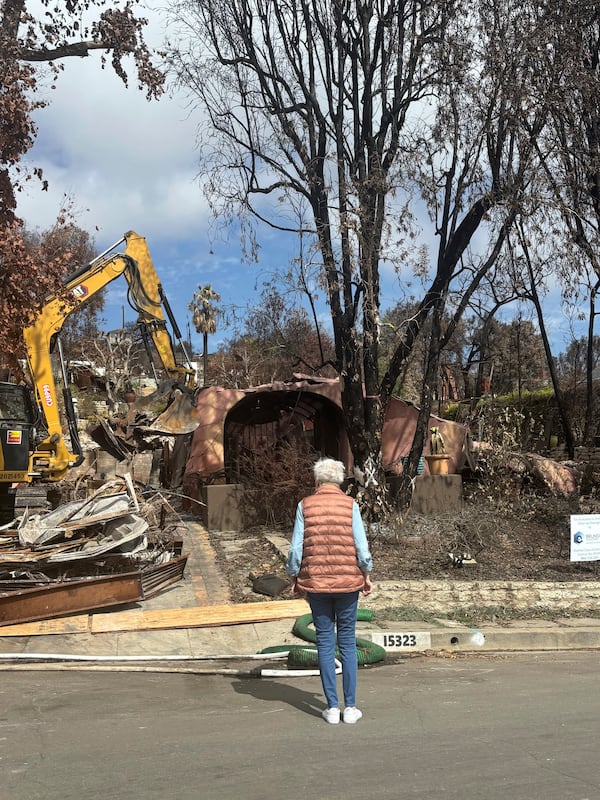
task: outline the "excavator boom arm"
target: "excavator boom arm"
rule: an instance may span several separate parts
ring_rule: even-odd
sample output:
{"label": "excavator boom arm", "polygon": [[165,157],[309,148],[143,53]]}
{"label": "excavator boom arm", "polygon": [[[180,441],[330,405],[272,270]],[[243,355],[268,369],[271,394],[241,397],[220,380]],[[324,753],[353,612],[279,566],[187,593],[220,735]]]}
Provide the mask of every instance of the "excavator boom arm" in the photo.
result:
{"label": "excavator boom arm", "polygon": [[166,314],[177,338],[181,341],[181,334],[177,325],[157,274],[144,237],[132,231],[125,234],[126,246],[126,253],[136,265],[135,269],[126,269],[125,276],[129,285],[129,295],[131,304],[138,311],[138,323],[149,333],[167,376],[189,386],[194,381],[195,373],[191,366],[189,355],[183,350],[188,366],[184,367],[177,364],[172,340],[167,328]]}

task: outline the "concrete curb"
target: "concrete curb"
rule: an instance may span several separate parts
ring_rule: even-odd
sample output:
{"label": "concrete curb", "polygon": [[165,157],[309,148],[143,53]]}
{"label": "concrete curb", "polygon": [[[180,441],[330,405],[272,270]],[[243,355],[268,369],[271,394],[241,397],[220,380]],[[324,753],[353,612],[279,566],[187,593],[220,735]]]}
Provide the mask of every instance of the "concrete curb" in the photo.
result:
{"label": "concrete curb", "polygon": [[[219,663],[225,656],[217,654],[256,654],[267,646],[301,644],[301,640],[291,634],[293,620],[288,620],[229,626],[200,630],[189,629],[137,632],[125,634],[77,634],[57,636],[50,635],[0,640],[0,672],[6,669],[44,669],[44,663],[51,665],[52,659],[43,660],[43,654],[64,654],[65,660],[83,654],[88,658],[109,661],[115,671],[137,667],[119,665],[116,661],[124,656],[139,658],[148,657],[145,667],[137,666],[140,671],[171,671],[210,672],[217,668],[225,674],[231,663]],[[394,664],[404,656],[416,655],[427,656],[463,653],[476,655],[541,651],[600,650],[600,620],[583,619],[554,622],[527,620],[505,626],[483,625],[479,630],[449,622],[434,624],[421,622],[401,623],[386,620],[386,627],[374,627],[372,623],[357,623],[357,636],[384,644],[388,657],[379,665]],[[391,644],[382,642],[382,636],[395,637]],[[173,662],[168,666],[160,661],[161,655]],[[199,659],[198,663],[190,664],[190,659]],[[107,663],[102,669],[111,669]],[[56,665],[47,668],[59,669]]]}
{"label": "concrete curb", "polygon": [[570,619],[551,622],[540,620],[523,620],[502,626],[484,624],[477,629],[446,621],[440,621],[440,626],[419,622],[404,622],[396,624],[386,619],[386,627],[376,630],[372,628],[360,631],[359,635],[385,647],[389,654],[436,651],[480,652],[555,651],[559,650],[600,649],[600,619]]}
{"label": "concrete curb", "polygon": [[[600,629],[582,629],[575,631],[521,630],[490,630],[485,628],[476,632],[483,638],[481,644],[473,640],[473,633],[468,629],[451,634],[443,631],[432,632],[429,646],[401,647],[386,647],[386,652],[397,654],[412,652],[450,651],[465,652],[551,651],[560,650],[600,649]],[[367,639],[376,640],[372,633],[360,634]],[[421,636],[428,633],[411,627],[411,632],[416,632]]]}

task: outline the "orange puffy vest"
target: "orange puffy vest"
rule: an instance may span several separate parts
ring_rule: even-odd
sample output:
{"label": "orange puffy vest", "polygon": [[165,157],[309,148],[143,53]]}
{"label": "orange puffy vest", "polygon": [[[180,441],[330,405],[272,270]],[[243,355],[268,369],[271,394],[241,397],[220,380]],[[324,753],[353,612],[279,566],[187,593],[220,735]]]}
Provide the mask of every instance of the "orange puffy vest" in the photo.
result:
{"label": "orange puffy vest", "polygon": [[353,499],[345,494],[336,485],[324,484],[318,488],[314,494],[302,500],[302,506],[304,521],[304,538],[302,560],[297,582],[299,589],[309,593],[347,593],[363,589],[364,578],[358,566],[352,529]]}

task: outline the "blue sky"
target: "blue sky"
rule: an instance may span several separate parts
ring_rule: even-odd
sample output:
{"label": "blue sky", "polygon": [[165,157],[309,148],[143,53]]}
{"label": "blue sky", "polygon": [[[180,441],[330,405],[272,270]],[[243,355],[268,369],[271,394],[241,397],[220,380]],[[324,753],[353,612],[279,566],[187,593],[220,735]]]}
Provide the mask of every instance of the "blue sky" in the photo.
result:
{"label": "blue sky", "polygon": [[[263,279],[279,268],[285,268],[297,254],[295,237],[261,231],[259,264],[244,264],[241,243],[235,231],[216,231],[198,182],[198,154],[195,148],[198,112],[191,114],[184,95],[166,95],[158,101],[148,102],[132,81],[128,90],[109,68],[101,69],[98,53],[82,59],[67,59],[56,90],[48,93],[50,105],[37,114],[38,138],[29,155],[29,162],[42,167],[50,188],[44,193],[33,180],[19,199],[18,212],[32,229],[42,230],[52,225],[66,195],[73,199],[79,225],[94,234],[99,252],[117,242],[128,229],[145,236],[157,270],[184,336],[191,318],[187,307],[198,284],[209,283],[221,294],[223,306],[244,305],[257,300]],[[120,327],[124,308],[125,321],[133,321],[136,315],[126,304],[126,284],[122,278],[110,286],[105,313],[108,328]],[[568,323],[552,298],[548,303],[548,317],[557,351],[568,338]],[[390,307],[401,298],[395,279],[384,271],[382,309]],[[160,16],[149,11],[144,14],[152,21],[146,40],[158,47],[164,37]],[[209,343],[212,350],[228,331],[221,329]],[[201,338],[191,330],[194,347],[201,350]]]}

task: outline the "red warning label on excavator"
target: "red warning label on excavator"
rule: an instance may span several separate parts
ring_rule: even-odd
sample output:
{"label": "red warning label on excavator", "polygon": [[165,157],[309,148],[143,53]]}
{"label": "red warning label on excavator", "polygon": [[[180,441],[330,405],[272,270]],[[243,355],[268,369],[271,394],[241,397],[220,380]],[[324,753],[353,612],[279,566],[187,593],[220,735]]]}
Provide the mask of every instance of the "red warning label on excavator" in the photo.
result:
{"label": "red warning label on excavator", "polygon": [[22,431],[18,430],[7,430],[7,444],[12,445],[20,445],[22,442]]}

